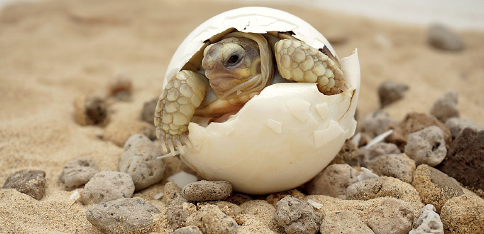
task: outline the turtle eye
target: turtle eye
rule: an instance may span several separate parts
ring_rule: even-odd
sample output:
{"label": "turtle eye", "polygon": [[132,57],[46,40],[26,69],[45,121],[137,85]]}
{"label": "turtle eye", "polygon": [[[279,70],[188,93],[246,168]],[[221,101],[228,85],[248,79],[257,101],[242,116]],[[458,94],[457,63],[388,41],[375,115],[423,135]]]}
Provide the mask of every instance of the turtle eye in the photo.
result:
{"label": "turtle eye", "polygon": [[227,61],[228,66],[229,65],[233,65],[237,64],[240,58],[239,55],[235,54],[232,54]]}

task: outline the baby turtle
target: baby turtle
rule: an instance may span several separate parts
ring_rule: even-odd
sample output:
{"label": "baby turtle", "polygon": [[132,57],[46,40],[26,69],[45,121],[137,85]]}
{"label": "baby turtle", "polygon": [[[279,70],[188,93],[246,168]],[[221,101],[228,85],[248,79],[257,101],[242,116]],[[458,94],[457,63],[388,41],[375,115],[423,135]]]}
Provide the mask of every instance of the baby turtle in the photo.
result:
{"label": "baby turtle", "polygon": [[219,41],[209,42],[203,51],[203,58],[198,69],[183,69],[169,80],[161,94],[156,107],[154,119],[157,137],[161,140],[163,153],[173,156],[185,153],[184,146],[192,147],[188,137],[188,126],[192,119],[199,117],[209,117],[209,121],[222,122],[241,109],[243,105],[269,85],[280,82],[293,82],[316,83],[319,91],[326,95],[338,94],[348,90],[348,85],[340,68],[338,59],[325,47],[319,50],[308,45],[304,42],[292,37],[290,32],[269,32],[264,34],[248,33],[235,31],[224,36]]}

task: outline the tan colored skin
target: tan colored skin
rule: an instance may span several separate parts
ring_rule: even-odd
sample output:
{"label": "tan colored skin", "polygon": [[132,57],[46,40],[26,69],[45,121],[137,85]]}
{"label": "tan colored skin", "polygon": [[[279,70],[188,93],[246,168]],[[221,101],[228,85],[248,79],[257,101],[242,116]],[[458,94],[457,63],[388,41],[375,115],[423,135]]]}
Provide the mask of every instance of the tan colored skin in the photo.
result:
{"label": "tan colored skin", "polygon": [[337,94],[346,91],[348,87],[341,71],[333,56],[328,56],[316,49],[296,39],[290,38],[277,41],[273,47],[274,53],[270,49],[267,40],[259,34],[251,34],[236,32],[228,35],[224,39],[205,48],[202,63],[205,76],[193,71],[183,70],[176,74],[168,83],[160,96],[155,112],[155,121],[157,137],[162,141],[162,151],[173,156],[184,153],[184,145],[191,147],[188,137],[188,125],[194,115],[201,116],[226,119],[230,114],[234,114],[249,100],[272,82],[273,74],[273,53],[276,60],[279,72],[283,78],[296,82],[317,83],[319,90],[327,95]]}

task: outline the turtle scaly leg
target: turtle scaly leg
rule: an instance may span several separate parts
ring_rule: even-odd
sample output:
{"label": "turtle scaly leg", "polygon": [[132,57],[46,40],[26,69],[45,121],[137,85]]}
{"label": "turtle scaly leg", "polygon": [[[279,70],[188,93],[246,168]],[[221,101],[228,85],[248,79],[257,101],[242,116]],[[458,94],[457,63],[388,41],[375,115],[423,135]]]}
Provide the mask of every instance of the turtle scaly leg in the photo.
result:
{"label": "turtle scaly leg", "polygon": [[310,46],[305,43],[295,39],[282,39],[277,42],[274,47],[274,52],[279,72],[282,77],[288,80],[309,83],[317,83],[319,90],[326,95],[329,95],[341,93],[348,89],[348,84],[344,78],[343,73],[335,61],[320,51]]}
{"label": "turtle scaly leg", "polygon": [[182,154],[185,152],[183,148],[184,145],[191,146],[188,137],[188,126],[194,114],[196,108],[200,105],[203,100],[208,87],[208,81],[203,75],[187,70],[182,70],[176,74],[174,78],[169,81],[162,92],[157,103],[154,120],[156,128],[156,135],[161,140],[163,153],[169,153],[173,156],[179,153]]}

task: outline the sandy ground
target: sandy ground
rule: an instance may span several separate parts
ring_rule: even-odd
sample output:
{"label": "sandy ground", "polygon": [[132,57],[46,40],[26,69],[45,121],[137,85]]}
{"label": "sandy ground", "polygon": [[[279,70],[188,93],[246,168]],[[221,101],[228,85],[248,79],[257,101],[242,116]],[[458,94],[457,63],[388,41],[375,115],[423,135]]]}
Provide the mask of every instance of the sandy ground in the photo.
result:
{"label": "sandy ground", "polygon": [[[72,100],[80,94],[106,93],[106,87],[116,74],[122,73],[130,76],[134,85],[133,101],[129,102],[117,102],[112,107],[114,120],[121,119],[131,121],[139,119],[143,103],[159,95],[166,67],[177,47],[190,31],[211,16],[244,5],[232,3],[187,1],[54,1],[23,3],[4,7],[0,15],[0,186],[9,175],[20,169],[38,169],[46,171],[47,189],[44,198],[38,201],[17,192],[4,192],[0,194],[0,232],[12,231],[16,233],[50,232],[83,233],[96,231],[84,217],[87,207],[68,199],[72,192],[63,191],[56,183],[63,164],[75,158],[88,157],[96,162],[100,170],[116,170],[122,149],[112,143],[100,140],[103,129],[99,127],[83,127],[74,122]],[[282,9],[299,16],[308,22],[330,39],[342,39],[346,42],[333,45],[340,58],[351,54],[356,47],[359,51],[362,76],[359,109],[360,118],[378,109],[379,105],[376,88],[382,81],[391,80],[408,84],[410,88],[404,99],[386,108],[387,112],[398,121],[409,111],[428,112],[433,102],[447,90],[453,89],[459,93],[459,108],[463,117],[484,125],[484,32],[459,32],[466,46],[464,51],[457,53],[442,52],[429,47],[426,42],[426,28],[373,21],[362,18],[273,3],[271,7]],[[162,190],[161,185],[141,192],[147,196]],[[157,206],[162,206],[160,202],[152,201]]]}

